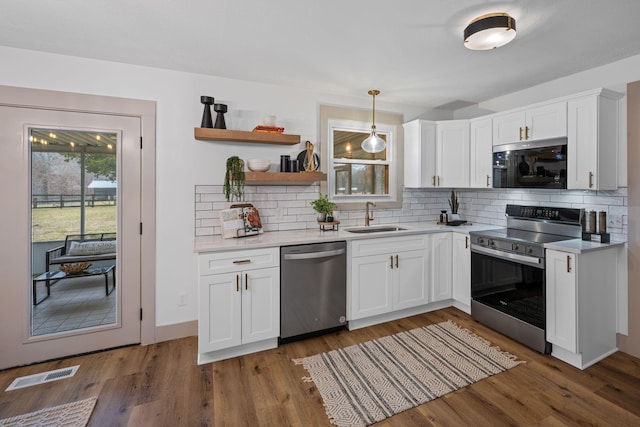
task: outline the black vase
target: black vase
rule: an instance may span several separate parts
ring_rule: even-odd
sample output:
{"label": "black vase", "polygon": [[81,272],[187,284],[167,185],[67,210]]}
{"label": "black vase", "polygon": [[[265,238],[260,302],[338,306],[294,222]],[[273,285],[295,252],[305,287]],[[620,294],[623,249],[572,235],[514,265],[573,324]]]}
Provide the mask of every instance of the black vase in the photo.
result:
{"label": "black vase", "polygon": [[225,104],[214,104],[214,110],[217,114],[214,128],[219,129],[226,129],[226,125],[224,117],[224,115],[227,111],[227,105]]}
{"label": "black vase", "polygon": [[214,98],[207,96],[201,96],[201,103],[204,104],[204,110],[201,124],[201,128],[213,128],[213,123],[211,111],[211,106],[214,102]]}

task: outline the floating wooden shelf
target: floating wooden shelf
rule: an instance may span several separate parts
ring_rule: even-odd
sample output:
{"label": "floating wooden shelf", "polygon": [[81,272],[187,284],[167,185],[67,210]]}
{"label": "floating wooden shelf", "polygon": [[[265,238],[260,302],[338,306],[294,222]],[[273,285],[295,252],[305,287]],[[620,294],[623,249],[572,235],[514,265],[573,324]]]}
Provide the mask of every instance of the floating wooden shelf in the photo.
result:
{"label": "floating wooden shelf", "polygon": [[204,128],[194,128],[194,135],[197,140],[221,141],[238,142],[246,142],[283,145],[295,145],[300,143],[300,135],[284,134],[269,133],[246,131],[222,129]]}
{"label": "floating wooden shelf", "polygon": [[326,181],[327,177],[326,173],[314,171],[312,172],[300,172],[296,173],[290,172],[245,172],[245,182],[248,184],[272,184],[295,185],[304,185],[319,181]]}

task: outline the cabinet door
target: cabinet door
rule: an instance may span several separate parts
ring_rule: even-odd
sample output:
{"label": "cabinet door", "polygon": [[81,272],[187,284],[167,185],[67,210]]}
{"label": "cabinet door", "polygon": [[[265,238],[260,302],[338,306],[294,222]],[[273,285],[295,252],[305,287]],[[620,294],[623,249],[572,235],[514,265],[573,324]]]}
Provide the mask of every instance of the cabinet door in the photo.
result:
{"label": "cabinet door", "polygon": [[430,262],[431,278],[430,282],[431,296],[430,301],[433,302],[449,299],[452,297],[452,237],[450,232],[445,233],[439,233],[430,235],[431,242],[430,247]]}
{"label": "cabinet door", "polygon": [[350,320],[364,318],[392,311],[392,275],[391,262],[396,262],[391,254],[389,255],[379,255],[353,258],[351,265],[352,272],[351,301],[352,307]]}
{"label": "cabinet door", "polygon": [[400,252],[393,257],[394,283],[393,309],[396,310],[427,304],[429,302],[428,281],[428,261],[425,250]]}
{"label": "cabinet door", "polygon": [[279,336],[280,330],[280,276],[278,267],[246,271],[242,273],[242,343],[245,344]]}
{"label": "cabinet door", "polygon": [[567,136],[567,102],[559,102],[553,104],[545,105],[529,109],[525,111],[526,125],[524,135],[526,140],[532,141],[563,137]]}
{"label": "cabinet door", "polygon": [[522,111],[512,113],[502,114],[494,117],[492,122],[493,124],[493,145],[499,145],[508,144],[524,140],[525,113]]}
{"label": "cabinet door", "polygon": [[553,250],[546,250],[546,335],[549,342],[573,353],[577,353],[577,294],[576,271],[578,267],[577,255]]}
{"label": "cabinet door", "polygon": [[198,352],[203,353],[239,345],[241,344],[241,304],[240,273],[226,273],[213,275],[201,276],[199,280]]}
{"label": "cabinet door", "polygon": [[493,145],[492,133],[493,129],[491,119],[471,121],[470,128],[470,187],[475,188],[491,188],[493,171],[492,167]]}
{"label": "cabinet door", "polygon": [[469,145],[469,125],[468,121],[456,122],[449,123],[438,123],[437,128],[436,167],[437,185],[441,187],[469,187],[470,148]]}
{"label": "cabinet door", "polygon": [[453,233],[452,239],[453,243],[452,270],[452,275],[453,299],[463,304],[467,307],[470,307],[471,267],[471,259],[469,235],[467,234]]}
{"label": "cabinet door", "polygon": [[436,133],[436,123],[422,120],[414,120],[403,125],[404,129],[404,186],[411,188],[425,188],[435,186],[435,173]]}

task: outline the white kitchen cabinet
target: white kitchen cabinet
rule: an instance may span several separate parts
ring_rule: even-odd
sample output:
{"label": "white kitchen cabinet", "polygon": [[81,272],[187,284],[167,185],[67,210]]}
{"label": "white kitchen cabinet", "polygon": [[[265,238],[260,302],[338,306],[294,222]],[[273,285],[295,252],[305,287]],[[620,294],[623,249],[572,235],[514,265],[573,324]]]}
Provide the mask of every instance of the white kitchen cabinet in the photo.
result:
{"label": "white kitchen cabinet", "polygon": [[447,300],[452,297],[452,232],[446,232],[444,233],[437,233],[429,235],[430,245],[429,251],[430,269],[430,302],[434,302]]}
{"label": "white kitchen cabinet", "polygon": [[486,119],[472,120],[470,122],[470,187],[475,188],[492,188],[492,182],[493,170],[492,166],[493,150],[493,122],[491,118],[484,118]]}
{"label": "white kitchen cabinet", "polygon": [[427,257],[427,235],[412,235],[410,236],[368,239],[358,240],[350,242],[351,264],[351,280],[349,320],[356,320],[388,313],[393,311],[429,303]]}
{"label": "white kitchen cabinet", "polygon": [[606,249],[578,254],[554,250],[546,250],[546,338],[552,345],[552,355],[580,369],[584,369],[617,351],[616,336],[617,317],[616,308],[616,294],[617,248]]}
{"label": "white kitchen cabinet", "polygon": [[457,188],[464,188],[469,187],[470,161],[470,149],[469,142],[470,136],[469,121],[465,120],[454,120],[446,122],[438,122],[436,127],[437,131],[436,144],[436,170],[435,183],[438,187]]}
{"label": "white kitchen cabinet", "polygon": [[424,188],[435,187],[435,182],[434,178],[436,174],[435,166],[436,140],[436,126],[435,122],[423,120],[414,120],[403,125],[404,131],[404,186],[410,188]]}
{"label": "white kitchen cabinet", "polygon": [[460,233],[454,232],[452,235],[452,296],[454,300],[454,306],[470,314],[471,290],[471,256],[469,234],[465,233]]}
{"label": "white kitchen cabinet", "polygon": [[567,136],[567,101],[561,101],[559,102],[540,105],[517,111],[497,115],[493,117],[493,145],[500,145],[514,143],[522,141],[533,141],[563,137]]}
{"label": "white kitchen cabinet", "polygon": [[433,122],[422,120],[415,120],[404,124],[404,148],[405,152],[404,179],[404,186],[412,188],[427,188],[436,187],[461,188],[469,186],[470,149],[469,144],[469,120],[459,120],[443,122]]}
{"label": "white kitchen cabinet", "polygon": [[204,363],[270,348],[276,347],[279,333],[280,305],[280,289],[279,248],[270,248],[222,253],[208,253],[199,255],[199,268],[200,272],[199,285],[198,346],[199,363]]}
{"label": "white kitchen cabinet", "polygon": [[611,92],[602,89],[568,101],[567,180],[567,189],[612,190],[617,189],[618,135],[618,103],[620,96]]}

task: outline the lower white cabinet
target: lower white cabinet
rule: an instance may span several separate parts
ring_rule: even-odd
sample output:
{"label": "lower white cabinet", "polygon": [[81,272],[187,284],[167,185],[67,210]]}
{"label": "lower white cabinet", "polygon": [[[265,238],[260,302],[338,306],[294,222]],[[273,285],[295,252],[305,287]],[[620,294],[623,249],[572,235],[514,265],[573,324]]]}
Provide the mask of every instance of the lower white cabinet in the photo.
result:
{"label": "lower white cabinet", "polygon": [[454,300],[454,306],[470,314],[471,290],[471,256],[469,234],[456,233],[452,233],[452,296]]}
{"label": "lower white cabinet", "polygon": [[442,233],[429,234],[430,246],[429,250],[430,280],[430,302],[434,302],[447,300],[452,297],[452,232],[446,232]]}
{"label": "lower white cabinet", "polygon": [[361,319],[387,313],[396,310],[422,305],[429,302],[428,282],[427,235],[413,235],[411,236],[369,239],[350,242],[351,248],[351,283],[349,320]]}
{"label": "lower white cabinet", "polygon": [[198,350],[200,363],[209,362],[265,349],[276,347],[279,334],[280,298],[279,247],[246,251],[200,254],[199,259],[200,278],[199,283]]}
{"label": "lower white cabinet", "polygon": [[616,336],[617,321],[616,304],[616,294],[617,248],[612,248],[578,254],[554,250],[546,250],[546,329],[547,339],[552,345],[552,355],[582,370],[617,351]]}

